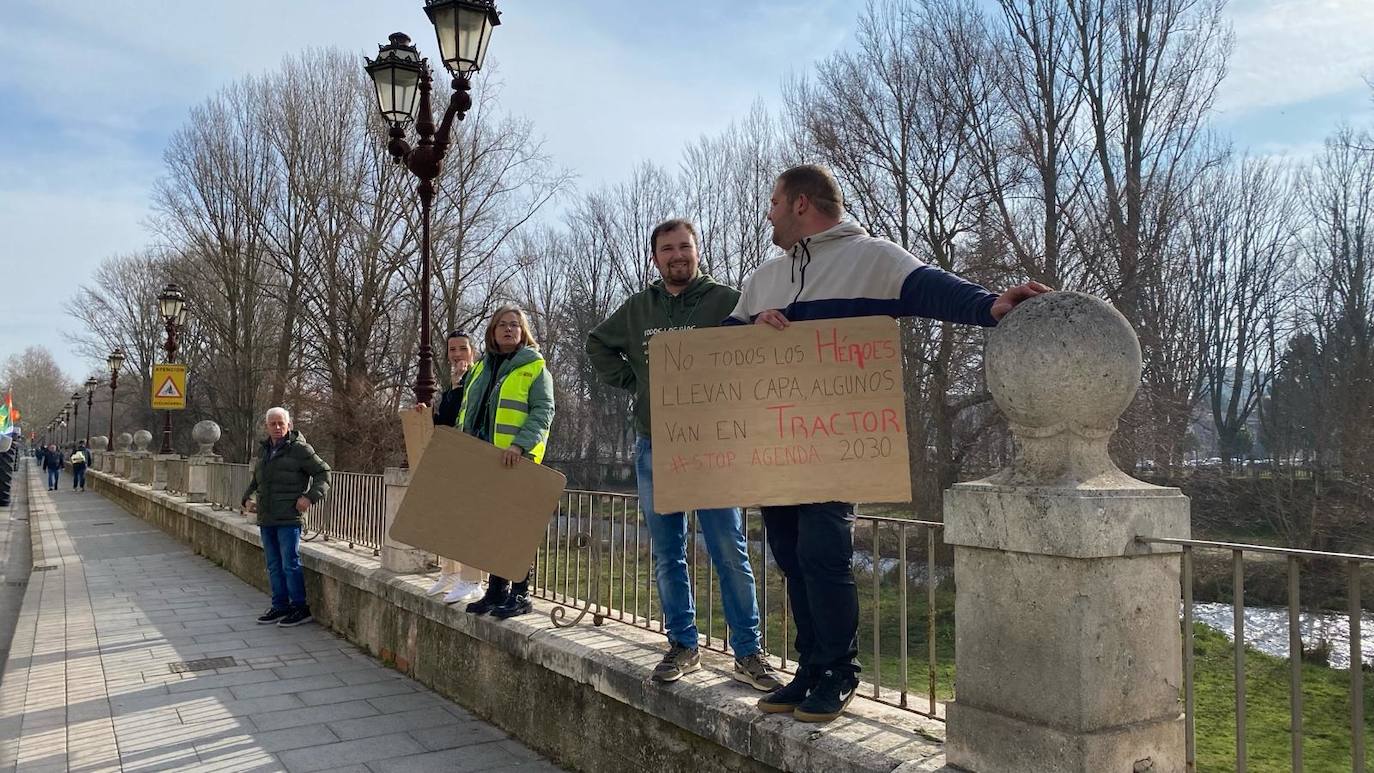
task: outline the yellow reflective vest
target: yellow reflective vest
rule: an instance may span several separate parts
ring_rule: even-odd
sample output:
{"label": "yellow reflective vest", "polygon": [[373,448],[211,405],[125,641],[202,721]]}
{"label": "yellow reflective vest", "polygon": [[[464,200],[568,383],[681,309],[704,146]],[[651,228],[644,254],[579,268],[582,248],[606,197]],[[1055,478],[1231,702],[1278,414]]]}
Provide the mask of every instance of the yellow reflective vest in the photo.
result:
{"label": "yellow reflective vest", "polygon": [[[544,371],[546,364],[542,357],[513,368],[502,377],[492,398],[497,402],[491,442],[498,448],[507,448],[511,446],[529,416],[529,401],[531,389]],[[487,361],[484,357],[471,368],[457,423],[459,428],[469,428],[468,412],[478,410],[473,401],[480,399],[480,389],[484,390],[487,379],[500,374],[486,374]],[[547,431],[534,446],[525,450],[528,456],[537,463],[541,463],[547,446]],[[480,422],[482,417],[473,416],[474,422]]]}

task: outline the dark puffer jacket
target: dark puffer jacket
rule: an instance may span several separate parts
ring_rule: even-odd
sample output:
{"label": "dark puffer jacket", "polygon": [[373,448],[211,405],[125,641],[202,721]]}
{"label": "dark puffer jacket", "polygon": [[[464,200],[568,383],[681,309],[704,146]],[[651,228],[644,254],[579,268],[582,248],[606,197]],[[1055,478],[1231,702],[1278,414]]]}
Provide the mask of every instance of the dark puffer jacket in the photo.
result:
{"label": "dark puffer jacket", "polygon": [[252,479],[241,500],[245,505],[251,495],[257,493],[258,523],[263,526],[292,526],[301,524],[302,516],[294,504],[301,495],[307,497],[313,505],[323,499],[329,491],[329,466],[322,461],[300,432],[291,429],[284,439],[285,447],[272,454],[270,439],[264,441],[260,448]]}

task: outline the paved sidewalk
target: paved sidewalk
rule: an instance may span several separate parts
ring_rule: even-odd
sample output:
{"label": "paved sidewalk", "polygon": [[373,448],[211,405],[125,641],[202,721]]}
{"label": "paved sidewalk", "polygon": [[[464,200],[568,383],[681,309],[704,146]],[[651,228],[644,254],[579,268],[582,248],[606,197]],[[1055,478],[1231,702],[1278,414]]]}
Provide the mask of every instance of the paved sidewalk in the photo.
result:
{"label": "paved sidewalk", "polygon": [[[356,647],[314,623],[291,629],[256,625],[255,619],[268,605],[266,596],[93,492],[47,491],[31,469],[28,478],[35,563],[0,687],[0,772],[189,770],[213,772],[334,770],[358,773],[400,773],[406,771],[558,771],[557,767],[446,699],[365,655]],[[173,663],[233,657],[233,665],[188,673],[173,672]]]}

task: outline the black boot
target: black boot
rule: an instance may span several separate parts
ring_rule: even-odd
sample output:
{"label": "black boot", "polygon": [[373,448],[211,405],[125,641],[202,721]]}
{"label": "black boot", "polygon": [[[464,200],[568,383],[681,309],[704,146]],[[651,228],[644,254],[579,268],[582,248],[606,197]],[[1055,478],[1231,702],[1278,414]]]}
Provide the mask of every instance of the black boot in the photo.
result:
{"label": "black boot", "polygon": [[532,611],[532,602],[528,595],[528,590],[522,584],[518,584],[512,590],[507,601],[493,610],[491,614],[493,618],[506,619],[525,614]]}
{"label": "black boot", "polygon": [[510,595],[508,588],[498,588],[490,586],[482,598],[465,606],[467,613],[479,615],[486,614],[506,603]]}

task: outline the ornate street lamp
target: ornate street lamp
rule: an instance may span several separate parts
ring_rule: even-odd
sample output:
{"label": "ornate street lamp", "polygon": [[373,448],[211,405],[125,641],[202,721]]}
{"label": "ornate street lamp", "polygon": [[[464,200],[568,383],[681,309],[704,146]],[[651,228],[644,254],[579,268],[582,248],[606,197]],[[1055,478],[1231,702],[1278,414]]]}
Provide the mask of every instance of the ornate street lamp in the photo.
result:
{"label": "ornate street lamp", "polygon": [[72,394],[73,419],[73,423],[71,432],[73,444],[75,441],[75,435],[78,430],[79,416],[79,409],[81,401],[81,395],[79,389]]}
{"label": "ornate street lamp", "polygon": [[[169,283],[158,297],[160,313],[164,320],[167,337],[164,346],[167,356],[167,362],[171,363],[174,359],[177,348],[177,330],[185,320],[185,302],[180,288],[174,283]],[[160,454],[173,454],[172,441],[172,427],[171,410],[165,410],[164,418],[163,440]]]}
{"label": "ornate street lamp", "polygon": [[493,0],[434,0],[426,4],[425,10],[434,26],[443,62],[447,70],[457,77],[464,78],[479,70],[483,64],[493,28],[500,24],[500,17]]}
{"label": "ornate street lamp", "polygon": [[99,382],[93,375],[85,383],[87,398],[86,402],[88,410],[87,413],[88,417],[86,430],[86,442],[89,444],[91,436],[91,424],[93,411],[92,407],[94,394]]}
{"label": "ornate street lamp", "polygon": [[[439,176],[449,144],[454,119],[461,121],[472,105],[469,76],[482,67],[493,27],[501,22],[493,0],[431,0],[424,8],[433,23],[445,67],[454,76],[452,96],[438,128],[434,125],[430,98],[432,78],[428,61],[421,57],[408,36],[400,32],[390,35],[388,44],[379,46],[378,58],[366,60],[365,70],[374,82],[379,112],[390,125],[388,151],[396,162],[403,165],[420,180],[417,187],[422,213],[420,284],[420,330],[417,374],[413,392],[417,403],[430,403],[437,388],[432,369],[430,268],[431,264],[430,228],[432,203],[435,193],[433,181]],[[419,138],[414,148],[407,142],[405,128],[413,122]]]}
{"label": "ornate street lamp", "polygon": [[107,440],[107,451],[113,451],[115,402],[115,395],[117,388],[117,381],[118,375],[126,358],[123,349],[117,346],[106,359],[110,374],[111,405],[109,423],[109,436]]}
{"label": "ornate street lamp", "polygon": [[68,436],[70,426],[71,410],[70,406],[65,406],[60,414],[61,418],[59,426],[61,430],[61,445],[66,445],[69,440]]}

